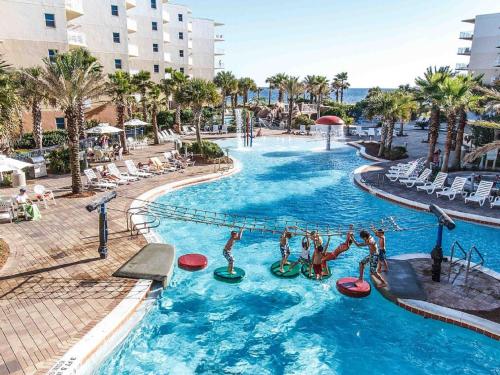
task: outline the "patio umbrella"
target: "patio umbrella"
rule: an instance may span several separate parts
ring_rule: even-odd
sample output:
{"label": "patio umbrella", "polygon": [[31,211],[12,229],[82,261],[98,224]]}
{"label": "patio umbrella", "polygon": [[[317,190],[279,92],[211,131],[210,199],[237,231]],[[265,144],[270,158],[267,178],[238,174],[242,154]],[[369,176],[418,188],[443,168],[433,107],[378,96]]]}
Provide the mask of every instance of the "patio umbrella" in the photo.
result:
{"label": "patio umbrella", "polygon": [[0,180],[3,180],[3,173],[6,172],[17,171],[22,169],[26,167],[30,167],[34,165],[33,164],[27,163],[16,159],[8,158],[8,157],[4,155],[0,155]]}
{"label": "patio umbrella", "polygon": [[316,125],[323,125],[328,126],[327,135],[327,142],[326,149],[328,152],[331,148],[331,141],[330,143],[331,132],[332,126],[340,126],[344,127],[345,123],[340,117],[336,116],[323,116],[316,120]]}
{"label": "patio umbrella", "polygon": [[125,126],[133,127],[134,129],[134,138],[136,138],[136,131],[137,127],[143,127],[149,124],[139,119],[132,119],[124,123]]}
{"label": "patio umbrella", "polygon": [[123,130],[116,127],[114,127],[107,123],[102,123],[92,128],[85,131],[85,133],[90,134],[112,134],[122,132]]}

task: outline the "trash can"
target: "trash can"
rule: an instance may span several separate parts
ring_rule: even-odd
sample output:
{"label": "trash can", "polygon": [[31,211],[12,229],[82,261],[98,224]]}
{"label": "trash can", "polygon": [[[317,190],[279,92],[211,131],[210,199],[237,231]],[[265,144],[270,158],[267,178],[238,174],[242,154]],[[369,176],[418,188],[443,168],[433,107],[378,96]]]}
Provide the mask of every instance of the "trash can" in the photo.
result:
{"label": "trash can", "polygon": [[34,156],[30,158],[28,158],[28,162],[33,163],[33,167],[28,169],[28,177],[32,179],[43,177],[47,176],[47,171],[45,158],[42,156]]}
{"label": "trash can", "polygon": [[26,186],[26,176],[24,172],[20,170],[16,171],[15,170],[12,174],[12,186],[15,187],[21,187]]}

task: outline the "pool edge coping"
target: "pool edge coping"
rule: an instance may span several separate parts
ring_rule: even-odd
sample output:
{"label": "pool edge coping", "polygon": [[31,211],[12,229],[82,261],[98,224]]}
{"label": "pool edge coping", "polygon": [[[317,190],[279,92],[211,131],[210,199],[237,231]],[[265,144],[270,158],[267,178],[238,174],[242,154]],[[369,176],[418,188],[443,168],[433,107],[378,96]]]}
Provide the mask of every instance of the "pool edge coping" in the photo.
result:
{"label": "pool edge coping", "polygon": [[[47,372],[48,375],[81,375],[92,374],[115,348],[120,345],[132,330],[143,318],[151,305],[145,306],[147,301],[155,301],[159,294],[149,296],[153,282],[149,280],[139,279],[131,290],[122,300],[119,304],[80,339],[73,344],[57,361],[50,366]],[[154,199],[162,195],[190,186],[211,182],[237,174],[242,170],[241,163],[232,156],[233,166],[228,172],[215,172],[171,182],[149,190],[141,194],[132,201],[130,208],[138,208],[146,204],[146,199]],[[159,236],[152,230],[148,233],[142,234],[148,243],[163,243]],[[167,277],[167,286],[170,281],[174,268],[173,261]],[[132,222],[136,223],[143,215],[132,216]]]}

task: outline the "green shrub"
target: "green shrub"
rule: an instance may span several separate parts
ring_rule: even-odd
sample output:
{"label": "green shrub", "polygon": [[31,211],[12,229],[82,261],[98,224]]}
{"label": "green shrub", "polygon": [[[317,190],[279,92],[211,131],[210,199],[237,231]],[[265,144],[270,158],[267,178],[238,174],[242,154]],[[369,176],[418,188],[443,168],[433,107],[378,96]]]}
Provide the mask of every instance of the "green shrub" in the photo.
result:
{"label": "green shrub", "polygon": [[297,125],[310,125],[315,124],[315,121],[309,118],[307,115],[301,114],[294,119],[294,124]]}
{"label": "green shrub", "polygon": [[3,180],[0,180],[0,187],[12,187],[12,174],[10,173],[4,173],[3,176]]}
{"label": "green shrub", "polygon": [[[43,147],[48,147],[66,144],[67,140],[67,134],[66,130],[55,130],[53,131],[48,131],[43,133],[43,142],[42,140]],[[32,133],[26,133],[15,145],[15,149],[34,149],[36,146]]]}
{"label": "green shrub", "polygon": [[202,148],[203,150],[203,154],[206,158],[210,159],[222,157],[224,156],[224,153],[220,146],[213,142],[203,140],[201,149],[198,142],[188,144],[187,148],[188,152],[195,154],[202,154]]}
{"label": "green shrub", "polygon": [[157,116],[157,121],[158,125],[162,128],[170,128],[173,126],[175,119],[175,111],[160,111]]}
{"label": "green shrub", "polygon": [[390,160],[397,160],[405,158],[408,156],[406,148],[402,146],[394,146],[390,151],[386,151],[385,154],[385,158],[389,159]]}
{"label": "green shrub", "polygon": [[66,148],[57,149],[50,152],[48,156],[49,169],[50,169],[52,173],[59,174],[64,174],[70,172],[70,164],[69,149],[65,147]]}

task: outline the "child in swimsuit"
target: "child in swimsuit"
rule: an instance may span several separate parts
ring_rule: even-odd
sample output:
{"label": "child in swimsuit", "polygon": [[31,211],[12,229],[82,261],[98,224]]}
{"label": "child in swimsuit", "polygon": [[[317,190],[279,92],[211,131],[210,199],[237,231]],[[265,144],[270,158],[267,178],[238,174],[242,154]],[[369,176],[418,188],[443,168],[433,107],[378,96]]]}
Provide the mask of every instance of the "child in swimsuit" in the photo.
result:
{"label": "child in swimsuit", "polygon": [[381,272],[382,264],[386,267],[383,271],[384,272],[388,272],[388,264],[386,256],[386,244],[385,233],[383,229],[380,229],[376,230],[373,226],[372,229],[376,237],[378,237],[379,241],[379,254],[377,272],[379,273]]}
{"label": "child in swimsuit", "polygon": [[298,263],[305,265],[310,266],[311,262],[309,249],[310,247],[310,243],[309,238],[306,234],[302,240],[302,251],[300,256],[297,261],[293,263],[290,265],[290,269],[293,269]]}
{"label": "child in swimsuit", "polygon": [[242,236],[243,228],[241,228],[239,232],[233,231],[232,230],[231,235],[225,246],[223,250],[223,254],[224,256],[228,262],[228,267],[227,269],[229,274],[234,274],[235,272],[233,271],[234,265],[234,258],[232,254],[232,248],[234,244],[235,241],[237,241],[241,240]]}
{"label": "child in swimsuit", "polygon": [[280,268],[280,272],[284,274],[284,265],[289,263],[288,262],[288,258],[290,254],[289,241],[289,240],[292,236],[292,233],[288,231],[290,230],[288,229],[295,228],[296,230],[296,227],[286,227],[282,234],[280,238],[280,251],[281,255]]}
{"label": "child in swimsuit", "polygon": [[347,234],[345,242],[341,243],[333,252],[324,255],[322,262],[323,264],[323,269],[326,269],[327,264],[325,263],[331,260],[335,260],[340,254],[348,250],[353,242],[353,225],[351,225],[349,230]]}
{"label": "child in swimsuit", "polygon": [[[323,276],[322,260],[323,256],[323,245],[318,245],[320,246],[316,247],[313,254],[312,267],[314,269],[315,277],[316,275],[316,280],[321,280]],[[311,272],[308,273],[311,275]]]}
{"label": "child in swimsuit", "polygon": [[359,264],[360,274],[359,278],[355,283],[359,283],[363,282],[363,278],[365,266],[369,263],[370,271],[371,275],[376,279],[380,281],[380,286],[383,287],[387,286],[387,285],[383,277],[377,272],[379,251],[375,240],[367,231],[363,230],[360,232],[360,236],[364,242],[359,243],[353,238],[354,243],[359,247],[368,247],[370,252]]}

